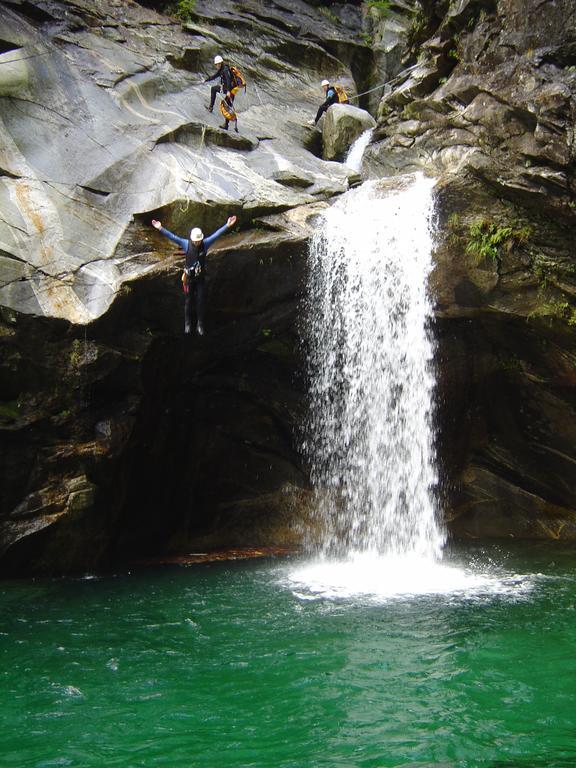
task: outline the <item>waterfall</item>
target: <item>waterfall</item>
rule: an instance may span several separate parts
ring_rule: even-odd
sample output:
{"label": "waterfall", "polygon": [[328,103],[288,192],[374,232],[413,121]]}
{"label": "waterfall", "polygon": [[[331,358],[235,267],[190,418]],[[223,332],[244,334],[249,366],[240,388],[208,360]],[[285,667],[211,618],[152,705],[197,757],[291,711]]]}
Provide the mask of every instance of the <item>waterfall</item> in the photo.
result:
{"label": "waterfall", "polygon": [[361,172],[363,156],[372,136],[373,129],[369,129],[365,131],[354,141],[349,150],[345,160],[345,165],[346,165],[359,173]]}
{"label": "waterfall", "polygon": [[308,349],[309,406],[304,443],[316,496],[318,546],[322,553],[438,557],[445,538],[437,521],[435,495],[436,476],[432,426],[433,370],[433,343],[430,330],[432,311],[426,284],[432,266],[431,249],[432,180],[418,176],[404,178],[396,191],[383,190],[381,183],[370,182],[345,194],[322,215],[310,245],[310,266],[304,332]]}

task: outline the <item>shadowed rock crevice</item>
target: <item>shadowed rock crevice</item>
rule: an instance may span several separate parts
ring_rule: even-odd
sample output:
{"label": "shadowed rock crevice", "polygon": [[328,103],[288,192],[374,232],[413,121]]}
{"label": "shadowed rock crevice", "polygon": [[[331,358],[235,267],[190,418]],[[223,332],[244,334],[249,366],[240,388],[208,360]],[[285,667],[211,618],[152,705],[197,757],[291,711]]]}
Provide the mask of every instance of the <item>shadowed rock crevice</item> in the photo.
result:
{"label": "shadowed rock crevice", "polygon": [[0,40],[0,55],[7,53],[11,51],[19,51],[22,49],[17,45],[16,45],[11,42],[1,39]]}
{"label": "shadowed rock crevice", "polygon": [[[294,339],[285,338],[276,327],[256,349],[249,353],[230,349],[218,362],[205,369],[190,368],[190,356],[203,341],[162,342],[149,352],[149,362],[143,375],[144,399],[133,438],[126,450],[126,462],[121,473],[127,494],[118,540],[120,553],[150,554],[160,549],[184,552],[200,536],[214,531],[214,517],[227,508],[234,508],[234,502],[280,492],[289,483],[301,487],[306,481],[293,446],[291,403],[297,403],[291,366],[294,362]],[[280,508],[277,501],[275,507],[271,502],[266,516],[271,520]],[[271,387],[276,393],[274,403],[264,402]],[[223,541],[228,537],[224,524],[216,533]]]}

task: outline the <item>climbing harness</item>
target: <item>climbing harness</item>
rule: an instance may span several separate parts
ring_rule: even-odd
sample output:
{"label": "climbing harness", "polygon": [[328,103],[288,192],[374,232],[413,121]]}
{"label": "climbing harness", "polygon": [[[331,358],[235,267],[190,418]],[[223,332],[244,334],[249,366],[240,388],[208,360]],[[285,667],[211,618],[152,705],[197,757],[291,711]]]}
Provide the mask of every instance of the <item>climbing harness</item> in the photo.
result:
{"label": "climbing harness", "polygon": [[202,267],[199,261],[195,261],[190,267],[185,268],[186,273],[188,277],[193,278],[197,278],[201,276],[202,272]]}
{"label": "climbing harness", "polygon": [[[189,266],[185,266],[183,269],[182,280],[183,290],[185,294],[188,294],[190,290],[190,283],[196,279],[200,278],[203,275],[204,271],[202,264],[199,258],[198,258]],[[197,246],[193,246],[197,251],[198,257],[202,256],[206,257],[206,253],[203,243],[201,248],[197,248]],[[190,253],[191,241],[189,241],[186,253],[186,257]]]}
{"label": "climbing harness", "polygon": [[206,248],[202,239],[197,246],[193,241],[189,240],[188,243],[186,253],[186,259],[190,256],[194,259],[190,265],[185,267],[186,270],[189,277],[200,277],[203,271],[202,262],[206,257]]}
{"label": "climbing harness", "polygon": [[184,267],[183,272],[182,278],[183,290],[185,294],[188,294],[190,290],[190,283],[195,279],[199,278],[202,274],[202,268],[200,262],[196,261],[191,267]]}

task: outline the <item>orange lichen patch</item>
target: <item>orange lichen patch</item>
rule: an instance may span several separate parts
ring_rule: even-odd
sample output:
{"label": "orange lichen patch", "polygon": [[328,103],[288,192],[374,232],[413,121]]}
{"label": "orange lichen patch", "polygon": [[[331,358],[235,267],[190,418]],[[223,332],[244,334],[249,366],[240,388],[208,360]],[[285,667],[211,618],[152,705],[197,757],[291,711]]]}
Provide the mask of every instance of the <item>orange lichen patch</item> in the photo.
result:
{"label": "orange lichen patch", "polygon": [[284,557],[295,553],[295,550],[281,547],[265,547],[259,548],[225,549],[202,553],[192,553],[177,555],[170,555],[138,561],[134,564],[141,566],[152,566],[169,564],[184,565],[225,561],[229,561],[273,557]]}
{"label": "orange lichen patch", "polygon": [[[75,298],[69,286],[60,280],[47,280],[43,287],[45,299],[49,300],[51,309],[53,313],[59,316],[65,316],[70,313],[71,298]],[[43,247],[44,253],[47,257],[51,249]],[[79,322],[82,319],[78,318]]]}
{"label": "orange lichen patch", "polygon": [[33,225],[37,232],[41,235],[43,234],[45,229],[44,222],[41,216],[30,201],[30,191],[27,183],[17,183],[15,186],[17,200],[23,214],[25,214],[24,218],[29,220]]}

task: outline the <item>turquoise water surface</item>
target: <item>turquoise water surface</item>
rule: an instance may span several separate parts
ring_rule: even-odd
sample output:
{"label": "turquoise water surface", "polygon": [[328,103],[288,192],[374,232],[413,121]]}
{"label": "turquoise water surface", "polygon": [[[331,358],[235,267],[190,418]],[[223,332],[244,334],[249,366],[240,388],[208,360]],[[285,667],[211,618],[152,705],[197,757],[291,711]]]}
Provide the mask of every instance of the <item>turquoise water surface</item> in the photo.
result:
{"label": "turquoise water surface", "polygon": [[576,552],[560,547],[490,547],[448,553],[445,568],[418,576],[416,565],[387,567],[372,563],[324,569],[294,560],[254,561],[184,567],[165,567],[96,578],[0,582],[0,766],[24,768],[116,766],[201,766],[205,768],[234,766],[362,768],[396,766],[568,767],[576,765]]}

